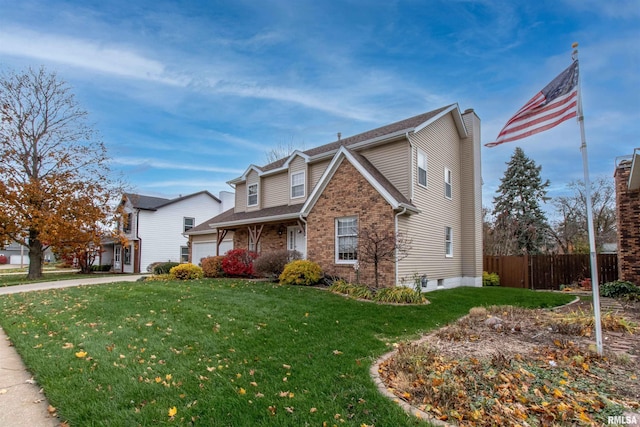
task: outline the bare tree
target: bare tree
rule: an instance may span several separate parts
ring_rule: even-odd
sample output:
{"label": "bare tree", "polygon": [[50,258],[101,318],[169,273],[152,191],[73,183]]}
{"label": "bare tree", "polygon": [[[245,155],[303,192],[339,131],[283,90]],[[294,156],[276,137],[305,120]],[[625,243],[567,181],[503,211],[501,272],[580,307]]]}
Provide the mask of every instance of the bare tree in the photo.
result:
{"label": "bare tree", "polygon": [[281,142],[277,145],[266,152],[265,157],[267,164],[272,163],[276,161],[287,157],[297,150],[304,150],[304,143],[300,144],[293,141],[293,137],[288,143]]}
{"label": "bare tree", "polygon": [[411,249],[411,239],[402,233],[396,233],[392,231],[378,228],[376,223],[361,229],[358,234],[358,262],[362,264],[372,264],[374,268],[375,283],[375,287],[379,288],[379,267],[382,262],[396,262],[407,257],[408,254]]}
{"label": "bare tree", "polygon": [[47,247],[59,248],[72,247],[77,249],[100,246],[101,225],[108,224],[113,213],[110,202],[121,193],[121,186],[111,177],[105,145],[96,138],[95,132],[86,122],[87,112],[79,107],[68,85],[55,74],[41,68],[20,73],[9,72],[0,76],[0,191],[0,241],[11,240],[29,248],[29,278],[41,278],[43,254]]}
{"label": "bare tree", "polygon": [[[554,198],[553,203],[560,218],[554,225],[553,230],[553,236],[564,253],[588,253],[589,249],[588,230],[586,213],[587,207],[586,202],[585,185],[582,180],[569,182],[568,187],[574,194]],[[616,242],[616,224],[615,191],[613,180],[602,176],[591,181],[591,193],[596,247],[601,250],[603,243]]]}

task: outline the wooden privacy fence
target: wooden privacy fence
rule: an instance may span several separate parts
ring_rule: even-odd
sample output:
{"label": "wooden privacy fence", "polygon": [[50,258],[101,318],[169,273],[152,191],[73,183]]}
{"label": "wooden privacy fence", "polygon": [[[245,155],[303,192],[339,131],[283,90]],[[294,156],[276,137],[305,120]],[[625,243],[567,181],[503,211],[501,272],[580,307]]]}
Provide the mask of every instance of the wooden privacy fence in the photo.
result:
{"label": "wooden privacy fence", "polygon": [[[570,285],[583,279],[591,277],[590,258],[589,254],[571,254],[569,255],[534,255],[512,256],[484,256],[484,271],[491,273],[497,273],[500,277],[501,286],[521,288],[559,290],[562,284]],[[618,280],[618,265],[617,254],[598,254],[597,259],[599,274],[599,284]]]}

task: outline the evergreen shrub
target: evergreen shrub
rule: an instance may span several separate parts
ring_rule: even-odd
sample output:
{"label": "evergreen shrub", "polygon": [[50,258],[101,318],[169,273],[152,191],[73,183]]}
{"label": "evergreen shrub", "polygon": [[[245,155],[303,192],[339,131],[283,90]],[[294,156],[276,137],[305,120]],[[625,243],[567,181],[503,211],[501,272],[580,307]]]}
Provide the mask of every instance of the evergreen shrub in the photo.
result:
{"label": "evergreen shrub", "polygon": [[172,268],[176,266],[181,265],[177,262],[164,262],[160,263],[155,263],[155,264],[152,268],[152,273],[155,275],[169,274],[171,269]]}
{"label": "evergreen shrub", "polygon": [[485,271],[483,271],[483,280],[482,282],[483,286],[500,286],[500,279],[498,274],[496,273],[489,273]]}

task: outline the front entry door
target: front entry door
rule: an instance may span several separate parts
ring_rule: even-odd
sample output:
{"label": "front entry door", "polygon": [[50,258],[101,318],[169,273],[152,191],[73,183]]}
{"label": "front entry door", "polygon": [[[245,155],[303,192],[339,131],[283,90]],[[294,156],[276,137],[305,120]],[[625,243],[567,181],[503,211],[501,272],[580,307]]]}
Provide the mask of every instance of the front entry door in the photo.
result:
{"label": "front entry door", "polygon": [[301,232],[300,228],[297,226],[291,226],[287,228],[287,248],[291,251],[295,250],[299,252],[304,260],[306,257],[306,239],[305,234]]}

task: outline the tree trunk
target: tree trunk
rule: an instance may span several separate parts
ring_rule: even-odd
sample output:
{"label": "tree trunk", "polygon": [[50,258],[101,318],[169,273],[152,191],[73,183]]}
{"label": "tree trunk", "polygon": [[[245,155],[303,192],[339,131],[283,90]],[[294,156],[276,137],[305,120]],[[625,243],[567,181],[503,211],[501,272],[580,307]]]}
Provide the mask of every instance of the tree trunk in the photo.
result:
{"label": "tree trunk", "polygon": [[28,244],[29,250],[29,260],[28,279],[38,279],[43,276],[42,272],[43,254],[43,245],[39,238],[39,233],[35,230],[30,230],[29,235],[29,240]]}

